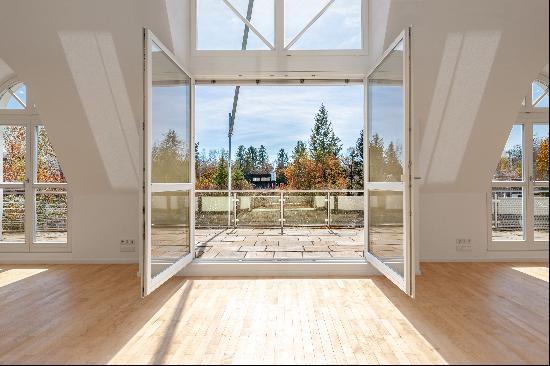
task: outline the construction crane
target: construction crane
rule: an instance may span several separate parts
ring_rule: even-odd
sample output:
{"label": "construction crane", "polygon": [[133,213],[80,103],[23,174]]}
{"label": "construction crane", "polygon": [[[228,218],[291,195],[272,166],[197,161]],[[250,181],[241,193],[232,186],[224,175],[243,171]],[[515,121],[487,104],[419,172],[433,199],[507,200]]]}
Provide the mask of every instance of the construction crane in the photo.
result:
{"label": "construction crane", "polygon": [[[240,86],[238,84],[235,88],[233,102],[232,106],[232,110],[229,114],[228,133],[228,200],[230,206],[231,204],[232,176],[232,137],[233,133],[237,107],[239,94],[240,90]],[[249,32],[249,28],[247,24],[245,24],[244,29],[242,41],[241,50],[246,50]],[[249,0],[247,9],[246,20],[250,23],[253,8],[254,0]],[[230,226],[231,219],[231,215],[228,215],[228,226]],[[231,212],[230,208],[228,212]]]}

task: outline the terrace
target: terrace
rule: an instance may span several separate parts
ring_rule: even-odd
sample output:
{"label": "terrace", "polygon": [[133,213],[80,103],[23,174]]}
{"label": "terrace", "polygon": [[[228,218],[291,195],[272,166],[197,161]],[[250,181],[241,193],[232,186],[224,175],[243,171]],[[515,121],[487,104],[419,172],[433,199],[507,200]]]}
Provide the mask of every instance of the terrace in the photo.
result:
{"label": "terrace", "polygon": [[[260,190],[238,190],[234,191],[222,190],[197,190],[196,195],[195,253],[197,258],[213,260],[269,260],[350,259],[363,257],[365,248],[363,223],[364,211],[364,200],[363,191],[357,190]],[[399,222],[401,207],[397,204],[393,210],[386,210],[385,225],[371,227],[371,235],[378,236],[377,247],[372,249],[385,257],[400,257],[402,248],[402,227]],[[394,224],[390,224],[393,215]]]}

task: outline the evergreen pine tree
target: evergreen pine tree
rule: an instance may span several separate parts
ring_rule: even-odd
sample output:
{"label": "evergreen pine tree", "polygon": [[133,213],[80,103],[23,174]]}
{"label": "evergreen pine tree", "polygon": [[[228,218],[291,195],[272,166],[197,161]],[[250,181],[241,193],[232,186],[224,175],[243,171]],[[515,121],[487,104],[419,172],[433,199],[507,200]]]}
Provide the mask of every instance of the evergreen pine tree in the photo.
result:
{"label": "evergreen pine tree", "polygon": [[378,136],[380,135],[374,134],[369,143],[369,180],[373,182],[381,182],[385,181],[385,175],[384,146],[383,139]]}
{"label": "evergreen pine tree", "polygon": [[364,185],[364,157],[363,159],[364,151],[363,135],[364,136],[363,130],[361,130],[360,135],[356,142],[354,150],[356,155],[355,154],[355,159],[353,163],[353,171],[354,169],[353,175],[354,177],[352,183],[351,181],[351,186],[355,189],[363,189]]}
{"label": "evergreen pine tree", "polygon": [[254,173],[257,171],[258,167],[258,153],[256,148],[252,146],[250,146],[250,147],[246,149],[245,156],[244,168],[243,170],[244,174],[249,174]]}
{"label": "evergreen pine tree", "polygon": [[260,145],[260,147],[258,150],[258,168],[260,173],[265,173],[263,174],[271,173],[272,167],[270,163],[269,162],[269,157],[266,149],[264,145]]}
{"label": "evergreen pine tree", "polygon": [[152,175],[153,181],[160,182],[181,182],[185,181],[185,177],[186,171],[185,167],[188,154],[186,154],[184,141],[177,135],[176,131],[170,129],[164,136],[160,142],[154,144],[152,148]]}
{"label": "evergreen pine tree", "polygon": [[403,173],[403,168],[400,161],[397,149],[392,141],[386,149],[385,154],[385,177],[391,181],[400,181]]}
{"label": "evergreen pine tree", "polygon": [[242,170],[245,165],[246,152],[246,148],[242,145],[239,145],[237,149],[235,163],[235,165],[238,165]]}
{"label": "evergreen pine tree", "polygon": [[287,184],[287,180],[285,174],[285,169],[288,167],[289,163],[288,155],[287,154],[283,148],[281,148],[278,153],[276,163],[276,182],[278,185],[283,184]]}
{"label": "evergreen pine tree", "polygon": [[342,147],[341,141],[335,134],[332,127],[332,124],[328,118],[328,112],[322,103],[320,108],[314,119],[315,121],[310,137],[309,146],[312,158],[318,162],[329,156],[338,157]]}
{"label": "evergreen pine tree", "polygon": [[242,170],[240,166],[241,165],[236,164],[233,168],[232,166],[232,183],[236,188],[243,180],[244,182],[245,178]]}
{"label": "evergreen pine tree", "polygon": [[216,172],[213,178],[213,182],[217,185],[219,189],[227,189],[228,179],[228,166],[227,161],[223,153],[222,154],[217,165]]}
{"label": "evergreen pine tree", "polygon": [[294,161],[302,157],[306,157],[307,156],[307,152],[305,143],[302,141],[297,141],[297,143],[293,151],[292,157],[293,161]]}

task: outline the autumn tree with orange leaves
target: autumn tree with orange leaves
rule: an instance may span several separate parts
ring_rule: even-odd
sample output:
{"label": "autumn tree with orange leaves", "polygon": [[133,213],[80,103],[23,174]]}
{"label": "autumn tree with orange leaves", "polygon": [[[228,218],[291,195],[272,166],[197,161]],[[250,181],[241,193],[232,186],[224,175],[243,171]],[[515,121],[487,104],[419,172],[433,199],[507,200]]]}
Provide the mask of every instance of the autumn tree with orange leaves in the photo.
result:
{"label": "autumn tree with orange leaves", "polygon": [[341,149],[341,142],[334,132],[332,125],[328,117],[328,112],[323,104],[315,116],[315,120],[309,140],[309,149],[306,149],[305,143],[298,141],[292,156],[292,161],[286,169],[284,173],[287,180],[287,184],[285,188],[292,189],[342,189],[347,187],[347,178],[339,156]]}
{"label": "autumn tree with orange leaves", "polygon": [[544,137],[546,138],[542,139],[538,145],[538,150],[536,154],[535,167],[535,176],[536,180],[541,181],[545,181],[549,179],[549,137]]}

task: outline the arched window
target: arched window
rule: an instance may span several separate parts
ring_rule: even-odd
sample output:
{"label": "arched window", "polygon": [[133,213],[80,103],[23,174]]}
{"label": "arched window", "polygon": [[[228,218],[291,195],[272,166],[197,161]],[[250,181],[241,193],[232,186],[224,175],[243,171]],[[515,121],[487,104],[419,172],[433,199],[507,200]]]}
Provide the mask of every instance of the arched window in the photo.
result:
{"label": "arched window", "polygon": [[531,87],[523,101],[521,110],[516,122],[513,126],[498,162],[492,181],[492,190],[488,201],[489,209],[489,249],[496,250],[548,250],[549,228],[549,147],[548,80],[537,79],[531,83]]}
{"label": "arched window", "polygon": [[19,81],[11,81],[0,88],[0,176],[0,252],[23,252],[36,251],[40,252],[69,251],[68,234],[68,196],[66,179],[44,126],[36,112],[28,110],[27,86]]}
{"label": "arched window", "polygon": [[536,80],[532,82],[531,95],[531,104],[533,108],[549,108],[549,87],[547,81],[540,80]]}
{"label": "arched window", "polygon": [[0,110],[22,110],[26,109],[27,101],[27,89],[25,83],[18,82],[0,91]]}

